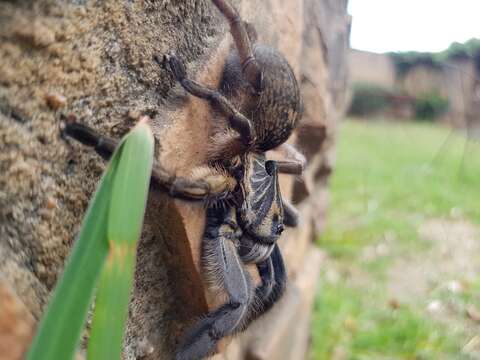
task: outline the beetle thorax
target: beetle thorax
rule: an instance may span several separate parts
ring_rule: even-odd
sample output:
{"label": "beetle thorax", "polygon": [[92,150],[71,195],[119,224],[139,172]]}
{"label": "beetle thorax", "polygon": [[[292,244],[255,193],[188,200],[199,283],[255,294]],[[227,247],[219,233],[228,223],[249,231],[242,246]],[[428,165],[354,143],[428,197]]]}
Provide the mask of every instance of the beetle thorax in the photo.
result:
{"label": "beetle thorax", "polygon": [[241,190],[242,204],[238,212],[238,219],[246,233],[260,242],[269,244],[273,243],[277,240],[284,228],[283,221],[283,209],[282,200],[279,187],[276,165],[275,161],[268,161],[263,154],[250,153],[245,156],[245,163],[243,178],[240,184]]}

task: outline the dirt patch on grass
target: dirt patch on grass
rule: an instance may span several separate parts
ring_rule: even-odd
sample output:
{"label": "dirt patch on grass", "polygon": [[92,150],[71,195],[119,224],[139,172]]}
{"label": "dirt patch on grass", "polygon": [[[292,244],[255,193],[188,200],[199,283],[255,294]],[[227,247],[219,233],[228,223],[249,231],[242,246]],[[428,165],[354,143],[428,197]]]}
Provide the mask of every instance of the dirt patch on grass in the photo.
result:
{"label": "dirt patch on grass", "polygon": [[455,220],[433,219],[423,224],[418,231],[420,238],[431,245],[427,251],[397,260],[390,268],[388,286],[391,296],[405,302],[413,302],[428,296],[431,292],[439,287],[444,286],[454,292],[461,292],[462,288],[473,282],[480,272],[480,230],[468,221],[462,220]]}
{"label": "dirt patch on grass", "polygon": [[392,265],[389,271],[387,284],[389,296],[396,302],[409,304],[423,308],[425,313],[448,326],[452,334],[460,335],[464,339],[463,353],[472,357],[480,356],[480,318],[475,317],[479,314],[480,295],[476,289],[479,280],[480,268],[480,228],[465,220],[433,219],[423,224],[418,230],[419,237],[430,244],[429,249],[413,255],[396,260]]}

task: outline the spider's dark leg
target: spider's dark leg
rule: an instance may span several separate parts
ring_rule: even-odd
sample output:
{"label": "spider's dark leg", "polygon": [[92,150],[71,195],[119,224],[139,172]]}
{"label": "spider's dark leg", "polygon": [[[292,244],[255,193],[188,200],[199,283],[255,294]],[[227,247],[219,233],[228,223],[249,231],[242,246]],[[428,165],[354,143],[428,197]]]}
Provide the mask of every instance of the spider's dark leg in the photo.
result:
{"label": "spider's dark leg", "polygon": [[257,269],[259,273],[262,282],[260,286],[255,289],[255,296],[254,300],[258,301],[262,299],[267,299],[272,292],[275,285],[274,270],[272,261],[271,256],[263,262],[257,264]]}
{"label": "spider's dark leg", "polygon": [[258,316],[269,310],[280,298],[283,294],[285,290],[287,282],[287,276],[284,261],[277,243],[275,246],[270,257],[272,263],[274,275],[274,284],[272,290],[268,296],[263,298],[259,298],[262,304],[261,312]]}
{"label": "spider's dark leg", "polygon": [[237,131],[241,136],[242,140],[246,145],[250,145],[254,140],[254,129],[251,121],[242,114],[222,95],[218,91],[210,89],[188,78],[186,72],[184,63],[174,55],[170,54],[165,56],[165,59],[178,82],[179,82],[186,91],[195,96],[209,101],[218,109],[227,116],[231,127]]}
{"label": "spider's dark leg", "polygon": [[[189,177],[178,177],[165,169],[157,162],[155,162],[152,171],[152,186],[157,187],[167,192],[173,197],[191,201],[202,201],[213,202],[227,198],[235,188],[237,183],[234,178],[215,169],[210,167],[199,167],[193,170],[193,176]],[[78,123],[67,123],[64,130],[65,134],[88,146],[93,147],[103,158],[109,160],[119,142],[111,138],[103,136],[88,126]]]}
{"label": "spider's dark leg", "polygon": [[277,244],[276,244],[270,256],[270,260],[272,261],[274,280],[274,282],[272,290],[268,296],[263,298],[256,298],[256,300],[260,300],[261,304],[260,309],[256,309],[258,310],[258,317],[267,311],[278,301],[285,291],[287,284],[287,274],[283,260],[282,254]]}
{"label": "spider's dark leg", "polygon": [[252,282],[239,257],[235,246],[232,240],[237,237],[236,232],[231,226],[229,222],[212,223],[212,213],[221,213],[225,210],[210,208],[207,214],[208,223],[204,243],[203,265],[205,269],[213,279],[209,279],[225,291],[228,297],[227,303],[203,317],[185,334],[179,345],[177,353],[177,359],[200,359],[213,353],[219,340],[237,331],[247,313],[253,295]]}
{"label": "spider's dark leg", "polygon": [[93,129],[85,125],[78,123],[67,123],[64,129],[64,134],[65,134],[75,139],[85,145],[94,148],[97,153],[105,159],[107,160],[110,158],[119,142],[111,138],[107,137],[101,135]]}
{"label": "spider's dark leg", "polygon": [[278,301],[285,291],[287,280],[287,276],[283,259],[278,245],[276,244],[270,257],[262,263],[256,264],[261,278],[262,284],[256,288],[254,298],[249,309],[249,312],[242,324],[242,328],[246,328],[250,323],[265,313]]}
{"label": "spider's dark leg", "polygon": [[240,17],[238,12],[227,0],[212,0],[215,5],[228,21],[230,26],[230,30],[236,46],[238,50],[242,67],[242,71],[246,79],[257,92],[262,91],[262,72],[253,54],[252,47],[245,24]]}

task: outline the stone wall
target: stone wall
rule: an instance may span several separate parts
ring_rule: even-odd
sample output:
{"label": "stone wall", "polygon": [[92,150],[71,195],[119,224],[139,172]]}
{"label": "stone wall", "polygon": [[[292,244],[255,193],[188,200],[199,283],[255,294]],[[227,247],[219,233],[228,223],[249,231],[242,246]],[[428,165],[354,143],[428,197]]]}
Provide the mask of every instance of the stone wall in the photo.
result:
{"label": "stone wall", "polygon": [[[348,66],[351,84],[364,83],[376,85],[404,96],[412,98],[431,93],[436,93],[448,99],[450,106],[449,110],[441,120],[452,126],[463,128],[480,128],[480,70],[473,59],[450,59],[441,64],[434,66],[422,64],[417,64],[404,73],[398,75],[392,60],[388,54],[379,54],[350,49]],[[387,110],[382,116],[389,115],[389,110]]]}
{"label": "stone wall", "polygon": [[475,106],[480,100],[480,96],[476,92],[477,84],[480,83],[473,60],[467,59],[453,59],[448,61],[442,67],[434,67],[423,65],[418,65],[414,67],[403,76],[397,80],[398,86],[404,90],[409,96],[420,96],[427,93],[437,93],[449,100],[449,110],[442,120],[453,126],[464,128],[470,126],[480,127],[480,113]]}
{"label": "stone wall", "polygon": [[348,57],[348,65],[351,83],[368,83],[389,89],[393,89],[395,87],[396,77],[396,72],[394,64],[388,55],[375,53],[353,49],[350,49]]}
{"label": "stone wall", "polygon": [[[231,41],[225,21],[208,0],[176,0],[135,2],[113,1],[39,1],[0,2],[0,186],[0,305],[0,325],[0,359],[18,359],[43,311],[77,233],[88,201],[105,166],[97,156],[76,143],[60,138],[60,127],[65,118],[75,118],[110,136],[121,137],[142,114],[150,115],[157,143],[155,156],[164,166],[180,175],[188,174],[192,166],[205,163],[206,147],[213,114],[209,105],[186,94],[167,71],[156,64],[152,56],[174,51],[186,61],[189,73],[200,82],[216,88]],[[286,259],[290,278],[288,291],[279,305],[234,341],[225,341],[220,350],[227,359],[298,359],[304,356],[308,343],[308,323],[321,257],[311,244],[322,227],[327,201],[327,180],[332,168],[335,124],[344,107],[346,76],[346,51],[349,19],[346,13],[346,0],[271,0],[265,1],[233,0],[245,19],[257,26],[259,41],[276,47],[284,53],[296,73],[304,95],[305,118],[292,140],[306,154],[309,164],[304,178],[281,177],[282,193],[292,198],[301,211],[301,223],[298,229],[290,230],[281,238],[281,247]],[[199,260],[204,218],[203,207],[171,199],[163,193],[151,191],[144,228],[138,251],[138,259],[125,342],[124,359],[170,359],[179,335],[193,319],[218,304],[203,284]]]}

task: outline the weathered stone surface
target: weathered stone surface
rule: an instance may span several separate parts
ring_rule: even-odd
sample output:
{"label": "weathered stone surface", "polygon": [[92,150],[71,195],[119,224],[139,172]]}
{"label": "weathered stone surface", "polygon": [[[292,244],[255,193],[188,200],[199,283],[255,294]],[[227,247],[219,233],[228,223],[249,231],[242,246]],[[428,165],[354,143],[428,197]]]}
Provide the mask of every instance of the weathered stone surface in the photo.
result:
{"label": "weathered stone surface", "polygon": [[[296,183],[293,193],[293,198],[295,203],[302,201],[309,195],[316,199],[315,192],[325,190],[334,162],[334,150],[336,130],[336,124],[343,113],[346,105],[347,69],[347,60],[346,56],[351,20],[346,11],[348,1],[328,0],[304,0],[304,22],[302,40],[303,45],[301,59],[301,87],[305,105],[304,117],[297,133],[296,145],[306,156],[308,160],[308,166],[305,173],[304,181]],[[324,216],[323,205],[317,204],[312,200],[312,216],[315,233],[319,234]]]}
{"label": "weathered stone surface", "polygon": [[468,58],[454,57],[439,63],[433,64],[423,63],[413,64],[407,71],[397,71],[393,59],[387,54],[378,54],[351,49],[349,53],[349,62],[348,66],[352,84],[365,83],[380,86],[392,92],[402,94],[395,96],[395,101],[385,110],[380,112],[375,116],[390,117],[403,120],[413,119],[415,115],[415,98],[425,96],[425,94],[437,94],[450,101],[448,110],[440,120],[454,127],[467,128],[470,134],[474,136],[479,132],[480,126],[480,54]]}
{"label": "weathered stone surface", "polygon": [[[105,166],[98,157],[73,141],[62,139],[59,134],[60,124],[65,117],[78,119],[111,136],[119,137],[127,131],[141,114],[150,115],[157,143],[155,156],[164,166],[180,175],[187,175],[193,166],[205,163],[207,141],[213,115],[208,104],[186,94],[166,70],[158,66],[152,57],[173,51],[185,60],[191,76],[200,82],[216,88],[231,41],[225,21],[208,0],[169,0],[157,2],[81,1],[64,2],[34,1],[0,2],[0,147],[0,273],[35,319],[39,319],[78,230],[89,198]],[[324,191],[331,166],[327,149],[333,145],[334,124],[341,97],[338,76],[342,62],[341,51],[347,44],[342,40],[347,28],[346,20],[337,15],[346,9],[334,1],[292,0],[271,0],[265,1],[233,0],[245,19],[257,26],[260,41],[277,47],[284,53],[300,80],[305,99],[305,134],[300,130],[296,141],[303,146],[310,161],[303,195],[296,197],[302,212],[301,228],[287,231],[281,243],[292,280],[302,273],[304,260],[314,233],[313,222],[318,220],[315,205],[306,197],[309,193],[316,194],[319,187]],[[199,259],[204,222],[204,207],[173,200],[161,192],[151,192],[144,229],[138,250],[138,261],[125,343],[124,359],[171,359],[179,334],[199,315],[219,303],[203,285]],[[230,344],[222,344],[227,359],[239,358],[245,351],[249,337],[247,333]],[[294,178],[282,175],[282,192],[289,197]],[[314,86],[310,86],[306,76],[314,80]],[[324,19],[331,28],[321,23]]]}
{"label": "weathered stone surface", "polygon": [[29,311],[16,295],[7,283],[0,276],[0,360],[18,360],[22,359],[27,347],[30,342],[33,335],[34,320]]}

